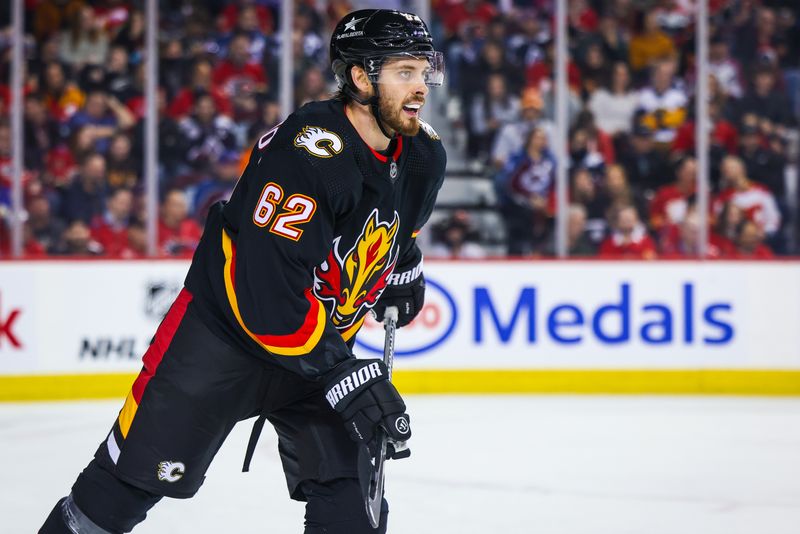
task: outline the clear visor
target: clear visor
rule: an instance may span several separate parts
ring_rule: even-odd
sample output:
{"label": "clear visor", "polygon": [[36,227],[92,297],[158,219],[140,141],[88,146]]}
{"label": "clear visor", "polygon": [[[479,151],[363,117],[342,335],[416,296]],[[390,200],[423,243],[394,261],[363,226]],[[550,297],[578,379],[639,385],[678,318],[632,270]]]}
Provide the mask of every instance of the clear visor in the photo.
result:
{"label": "clear visor", "polygon": [[364,66],[371,81],[382,84],[416,84],[423,83],[430,87],[441,86],[444,81],[444,58],[442,52],[432,51],[430,52],[414,52],[396,53],[371,57],[365,60]]}

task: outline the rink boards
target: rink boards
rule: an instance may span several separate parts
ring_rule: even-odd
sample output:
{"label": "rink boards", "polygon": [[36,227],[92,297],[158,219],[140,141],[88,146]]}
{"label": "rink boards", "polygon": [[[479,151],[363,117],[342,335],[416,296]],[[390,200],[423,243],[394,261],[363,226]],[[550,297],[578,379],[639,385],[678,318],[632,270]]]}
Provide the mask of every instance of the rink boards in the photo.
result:
{"label": "rink boards", "polygon": [[[403,391],[432,393],[457,392],[490,393],[544,392],[627,393],[718,393],[800,395],[800,262],[684,262],[526,261],[426,262],[426,307],[415,322],[397,333],[396,381]],[[123,396],[140,366],[140,359],[156,327],[180,288],[189,263],[176,261],[41,261],[0,263],[0,400],[90,398]],[[355,353],[360,357],[377,357],[382,349],[382,328],[368,319],[359,335]]]}

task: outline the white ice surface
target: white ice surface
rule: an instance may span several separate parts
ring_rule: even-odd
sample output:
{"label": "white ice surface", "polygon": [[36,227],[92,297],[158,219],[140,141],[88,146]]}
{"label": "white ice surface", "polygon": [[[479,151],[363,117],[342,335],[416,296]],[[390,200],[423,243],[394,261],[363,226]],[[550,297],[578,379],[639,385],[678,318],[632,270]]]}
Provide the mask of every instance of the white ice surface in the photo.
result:
{"label": "white ice surface", "polygon": [[[412,419],[412,458],[387,465],[387,494],[391,507],[389,532],[393,534],[441,533],[471,534],[800,534],[800,399],[661,397],[487,396],[449,397],[414,396],[407,398]],[[0,534],[34,533],[58,498],[67,493],[72,482],[106,434],[122,403],[106,402],[0,404]],[[239,424],[219,452],[198,495],[190,500],[164,499],[134,533],[302,533],[303,505],[288,499],[279,459],[275,434],[266,426],[248,475],[239,472],[251,424]]]}

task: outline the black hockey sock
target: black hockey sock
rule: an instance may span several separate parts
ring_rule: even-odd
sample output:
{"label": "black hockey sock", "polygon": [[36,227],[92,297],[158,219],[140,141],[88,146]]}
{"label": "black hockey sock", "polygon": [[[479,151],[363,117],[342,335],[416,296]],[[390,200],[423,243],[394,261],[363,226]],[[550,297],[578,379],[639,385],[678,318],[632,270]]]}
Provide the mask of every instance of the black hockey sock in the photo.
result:
{"label": "black hockey sock", "polygon": [[137,488],[117,478],[114,474],[100,466],[95,459],[86,468],[79,476],[72,489],[74,500],[81,511],[99,526],[114,534],[130,532],[135,526],[146,518],[146,514],[162,497]]}
{"label": "black hockey sock", "polygon": [[62,507],[66,497],[59,500],[46,519],[43,525],[38,532],[41,534],[74,534],[67,526],[63,518]]}
{"label": "black hockey sock", "polygon": [[388,510],[388,504],[386,500],[382,501],[380,527],[374,530],[369,523],[365,507],[364,499],[357,479],[337,479],[328,482],[304,481],[301,487],[307,499],[304,534],[385,534],[387,526]]}

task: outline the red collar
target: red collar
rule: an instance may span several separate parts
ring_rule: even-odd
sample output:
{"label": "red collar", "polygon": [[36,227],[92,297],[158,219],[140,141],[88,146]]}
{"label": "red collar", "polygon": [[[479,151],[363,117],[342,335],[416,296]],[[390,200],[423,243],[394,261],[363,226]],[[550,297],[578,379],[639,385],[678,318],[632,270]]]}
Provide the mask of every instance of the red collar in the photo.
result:
{"label": "red collar", "polygon": [[[399,134],[396,138],[397,140],[397,144],[394,152],[392,156],[393,161],[397,162],[399,157],[402,152],[403,142],[403,136]],[[384,163],[388,162],[388,157],[380,153],[373,148],[369,145],[367,145],[377,159]]]}

